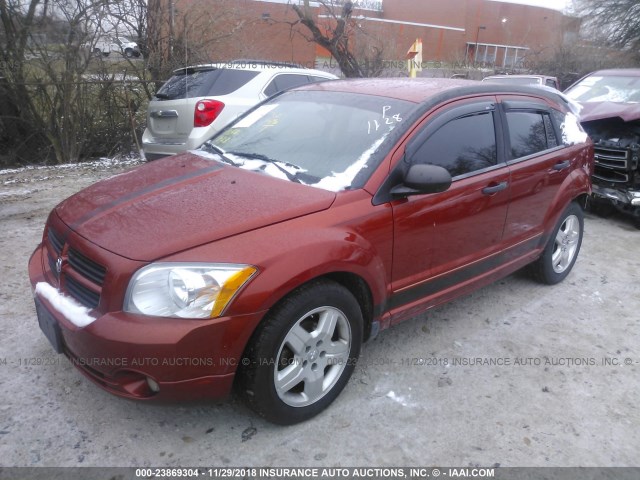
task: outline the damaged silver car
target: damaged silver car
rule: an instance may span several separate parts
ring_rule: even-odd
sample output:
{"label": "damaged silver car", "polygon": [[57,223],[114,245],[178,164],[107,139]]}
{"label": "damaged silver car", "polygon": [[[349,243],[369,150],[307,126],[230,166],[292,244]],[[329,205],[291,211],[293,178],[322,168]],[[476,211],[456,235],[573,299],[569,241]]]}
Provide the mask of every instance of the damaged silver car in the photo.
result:
{"label": "damaged silver car", "polygon": [[580,80],[564,92],[569,98],[582,106],[580,113],[580,122],[594,142],[595,152],[595,170],[593,176],[593,207],[596,212],[605,214],[614,208],[632,216],[636,227],[640,227],[640,69],[614,69],[593,72]]}

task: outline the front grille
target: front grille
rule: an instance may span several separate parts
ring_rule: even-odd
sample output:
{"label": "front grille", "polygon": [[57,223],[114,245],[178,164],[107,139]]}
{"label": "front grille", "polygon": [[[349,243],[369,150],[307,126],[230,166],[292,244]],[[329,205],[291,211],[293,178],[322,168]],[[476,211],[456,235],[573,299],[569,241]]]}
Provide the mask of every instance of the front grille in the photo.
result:
{"label": "front grille", "polygon": [[[49,267],[52,273],[59,282],[59,286],[63,291],[88,308],[97,308],[100,302],[100,296],[106,273],[106,268],[71,246],[65,243],[64,236],[50,227],[47,234],[48,243],[47,252],[47,259]],[[61,280],[57,265],[58,259],[62,259],[63,278]]]}
{"label": "front grille", "polygon": [[607,148],[599,146],[595,148],[595,163],[601,166],[616,169],[628,170],[630,152],[625,149],[621,149]]}
{"label": "front grille", "polygon": [[56,231],[49,227],[48,232],[48,239],[51,245],[54,249],[56,254],[59,255],[61,254],[63,248],[64,242],[61,237]]}
{"label": "front grille", "polygon": [[100,294],[91,290],[78,282],[68,275],[64,275],[64,283],[65,289],[68,293],[82,304],[90,308],[96,308],[99,304],[100,298]]}
{"label": "front grille", "polygon": [[68,255],[69,264],[80,274],[91,281],[100,286],[103,284],[106,273],[106,268],[83,255],[73,248],[69,248]]}
{"label": "front grille", "polygon": [[598,180],[615,184],[626,184],[633,181],[634,172],[637,168],[638,164],[637,154],[626,148],[595,145],[594,149],[595,167],[593,177]]}

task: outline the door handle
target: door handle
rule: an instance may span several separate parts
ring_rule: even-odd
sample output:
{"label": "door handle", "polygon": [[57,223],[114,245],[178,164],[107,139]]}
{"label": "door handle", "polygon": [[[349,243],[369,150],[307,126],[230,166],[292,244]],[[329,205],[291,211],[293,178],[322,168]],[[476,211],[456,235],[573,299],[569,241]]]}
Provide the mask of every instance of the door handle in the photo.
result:
{"label": "door handle", "polygon": [[557,163],[553,166],[553,170],[560,171],[565,169],[569,167],[570,166],[570,162],[569,160],[565,160],[565,161]]}
{"label": "door handle", "polygon": [[504,181],[494,185],[488,186],[482,189],[482,193],[486,195],[492,195],[498,192],[506,189],[508,185],[508,182]]}

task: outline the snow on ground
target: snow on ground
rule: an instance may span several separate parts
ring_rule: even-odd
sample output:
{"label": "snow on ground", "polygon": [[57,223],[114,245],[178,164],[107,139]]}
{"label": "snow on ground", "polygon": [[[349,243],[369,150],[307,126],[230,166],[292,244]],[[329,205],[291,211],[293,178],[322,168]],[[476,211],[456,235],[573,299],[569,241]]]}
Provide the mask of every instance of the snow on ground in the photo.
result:
{"label": "snow on ground", "polygon": [[[65,173],[72,171],[86,171],[107,170],[137,165],[145,161],[139,157],[130,156],[130,157],[101,158],[93,161],[55,165],[32,165],[21,167],[0,170],[0,181],[2,185],[8,185],[21,182],[15,177],[25,173],[29,174],[27,181],[34,182],[49,180],[51,178],[65,178]],[[44,174],[41,176],[34,175],[40,172]]]}

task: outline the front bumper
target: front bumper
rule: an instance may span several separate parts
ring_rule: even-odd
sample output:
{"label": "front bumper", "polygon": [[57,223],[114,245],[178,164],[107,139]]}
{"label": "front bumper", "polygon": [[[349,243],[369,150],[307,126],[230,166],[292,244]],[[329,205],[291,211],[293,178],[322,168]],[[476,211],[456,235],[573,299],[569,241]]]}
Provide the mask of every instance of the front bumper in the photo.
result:
{"label": "front bumper", "polygon": [[640,191],[636,191],[629,189],[619,189],[608,187],[606,187],[593,183],[593,196],[598,197],[633,207],[640,207]]}
{"label": "front bumper", "polygon": [[87,312],[91,316],[97,316],[96,320],[83,327],[79,327],[65,315],[65,302],[74,301],[58,293],[60,298],[39,294],[35,286],[46,281],[48,265],[41,244],[29,259],[29,273],[41,327],[54,346],[66,355],[73,365],[92,381],[109,392],[124,397],[143,400],[180,400],[224,397],[231,391],[236,370],[253,326],[259,322],[261,314],[203,320],[192,320],[152,317],[119,311],[100,314],[94,310]]}

